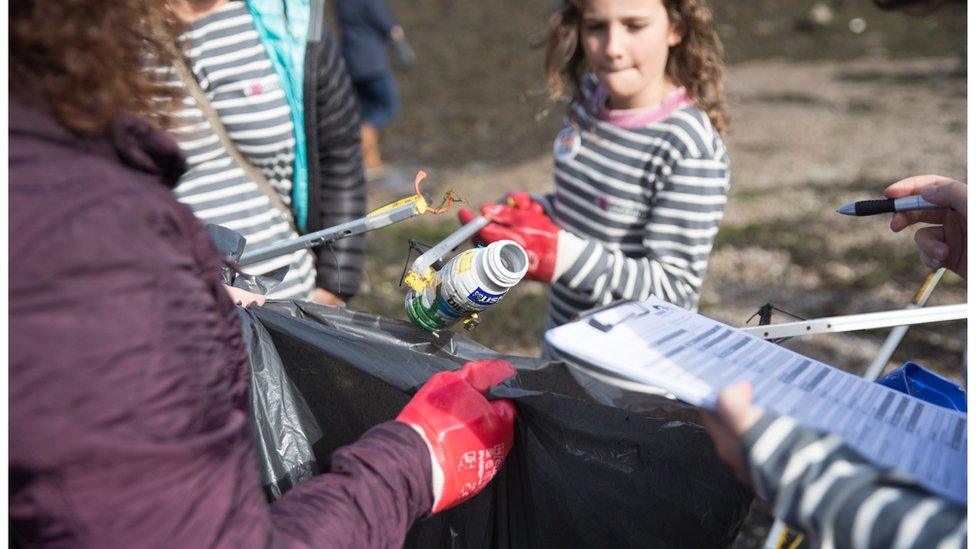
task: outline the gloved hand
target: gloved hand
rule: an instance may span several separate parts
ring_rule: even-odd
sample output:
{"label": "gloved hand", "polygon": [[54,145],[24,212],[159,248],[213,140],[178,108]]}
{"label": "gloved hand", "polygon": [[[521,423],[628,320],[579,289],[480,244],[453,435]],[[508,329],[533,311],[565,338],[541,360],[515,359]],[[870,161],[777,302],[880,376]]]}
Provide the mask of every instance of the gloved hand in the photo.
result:
{"label": "gloved hand", "polygon": [[[546,213],[544,207],[523,191],[510,191],[506,198],[508,204],[486,204],[481,207],[481,214],[493,222],[478,232],[478,239],[486,243],[490,243],[500,240],[513,240],[525,248],[529,261],[529,265],[526,277],[531,279],[548,283],[559,278],[579,255],[585,246],[585,241],[556,225]],[[471,210],[462,207],[458,214],[461,223],[466,224],[475,217]]]}
{"label": "gloved hand", "polygon": [[433,501],[432,514],[471,498],[488,484],[500,468],[513,445],[513,425],[516,414],[515,406],[508,400],[487,401],[483,395],[490,387],[516,374],[511,364],[502,360],[470,361],[457,371],[438,373],[431,377],[401,412],[397,420],[413,427],[426,442],[432,456]]}

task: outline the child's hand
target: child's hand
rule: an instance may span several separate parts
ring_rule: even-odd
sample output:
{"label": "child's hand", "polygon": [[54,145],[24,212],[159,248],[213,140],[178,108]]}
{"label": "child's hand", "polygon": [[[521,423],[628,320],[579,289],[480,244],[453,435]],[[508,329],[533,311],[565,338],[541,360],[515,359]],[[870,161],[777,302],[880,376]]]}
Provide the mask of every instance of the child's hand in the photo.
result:
{"label": "child's hand", "polygon": [[700,410],[703,423],[712,439],[719,457],[729,465],[743,484],[748,485],[749,480],[742,454],[742,439],[751,427],[762,417],[763,410],[752,404],[753,392],[750,382],[741,382],[722,389],[717,397],[715,412]]}
{"label": "child's hand", "polygon": [[262,306],[266,303],[266,296],[250,292],[228,285],[224,285],[225,290],[236,305],[246,308],[250,307],[251,305]]}
{"label": "child's hand", "polygon": [[390,35],[392,47],[393,58],[398,67],[404,69],[411,69],[416,63],[416,55],[408,40],[402,27],[396,24],[391,30]]}
{"label": "child's hand", "polygon": [[393,40],[401,40],[405,37],[405,33],[401,25],[394,25],[390,31],[390,38]]}
{"label": "child's hand", "polygon": [[944,267],[949,268],[965,279],[967,274],[966,236],[967,222],[967,185],[945,177],[933,175],[925,175],[906,178],[889,186],[884,193],[887,198],[897,198],[914,195],[920,195],[929,202],[948,207],[942,210],[926,210],[897,213],[893,215],[890,227],[895,232],[899,232],[911,225],[920,222],[934,224],[938,226],[924,227],[916,232],[915,241],[923,263],[933,269]]}
{"label": "child's hand", "polygon": [[318,304],[336,307],[345,307],[345,302],[339,296],[323,288],[316,288],[311,297],[311,301]]}

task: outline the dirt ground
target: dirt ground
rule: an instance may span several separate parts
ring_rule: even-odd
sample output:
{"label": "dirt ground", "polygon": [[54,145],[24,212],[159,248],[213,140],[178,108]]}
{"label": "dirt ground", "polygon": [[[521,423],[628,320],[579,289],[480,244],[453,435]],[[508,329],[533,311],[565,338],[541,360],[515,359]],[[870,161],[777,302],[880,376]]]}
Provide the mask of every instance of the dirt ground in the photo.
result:
{"label": "dirt ground", "polygon": [[[966,88],[965,5],[951,3],[933,14],[918,16],[880,12],[868,1],[721,2],[715,17],[730,58],[726,87],[731,128],[726,139],[732,163],[732,190],[706,276],[700,313],[739,326],[766,302],[806,318],[898,309],[908,304],[928,272],[917,260],[910,233],[891,234],[885,217],[849,218],[833,212],[843,202],[879,196],[885,185],[908,175],[934,172],[966,180]],[[429,190],[454,189],[471,205],[494,200],[510,187],[542,192],[552,187],[550,143],[560,120],[558,110],[539,118],[546,105],[540,94],[543,78],[539,53],[528,47],[551,3],[502,1],[486,4],[404,0],[392,2],[416,48],[420,62],[414,71],[399,75],[405,111],[387,133],[384,148],[394,176],[372,187],[372,204],[406,192],[418,167],[431,172]],[[451,219],[424,219],[369,236],[367,283],[353,307],[403,318],[403,290],[395,286],[405,258],[407,237],[434,242],[457,227]],[[488,315],[474,338],[500,351],[519,354],[537,353],[546,290],[536,283],[523,283]],[[913,327],[888,366],[912,359],[960,381],[967,323],[961,321]],[[887,330],[798,338],[785,345],[836,366],[860,374],[878,351]],[[931,305],[966,302],[965,282],[949,273],[929,301]],[[765,538],[769,514],[758,508],[745,527],[736,546],[755,547]]]}

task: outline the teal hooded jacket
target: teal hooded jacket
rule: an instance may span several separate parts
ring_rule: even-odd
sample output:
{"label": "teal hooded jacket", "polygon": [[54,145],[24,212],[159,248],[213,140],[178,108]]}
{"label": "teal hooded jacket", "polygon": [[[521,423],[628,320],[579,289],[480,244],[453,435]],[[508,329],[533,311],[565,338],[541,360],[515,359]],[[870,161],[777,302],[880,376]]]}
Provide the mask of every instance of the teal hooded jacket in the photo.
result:
{"label": "teal hooded jacket", "polygon": [[[299,231],[309,233],[365,216],[366,187],[362,164],[358,107],[350,80],[336,42],[325,23],[324,0],[247,0],[246,4],[254,20],[256,29],[282,84],[291,112],[295,137],[296,154],[291,204]],[[364,237],[347,238],[317,250],[317,285],[345,298],[354,295],[361,279]]]}

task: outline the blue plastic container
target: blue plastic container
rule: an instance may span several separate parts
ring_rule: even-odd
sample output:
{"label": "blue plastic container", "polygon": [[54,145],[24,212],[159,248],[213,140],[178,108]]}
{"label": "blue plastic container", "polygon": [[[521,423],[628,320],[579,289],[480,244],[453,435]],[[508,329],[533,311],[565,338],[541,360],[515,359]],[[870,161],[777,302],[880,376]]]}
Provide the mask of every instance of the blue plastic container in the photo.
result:
{"label": "blue plastic container", "polygon": [[875,382],[930,403],[967,414],[966,394],[965,390],[953,382],[938,375],[913,362],[907,362],[902,366],[896,369]]}

